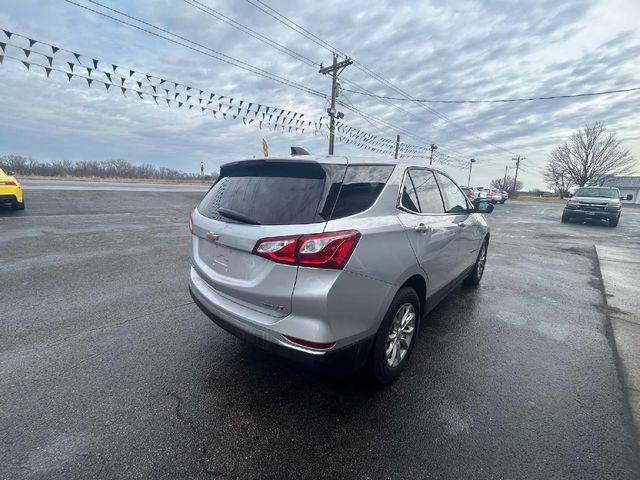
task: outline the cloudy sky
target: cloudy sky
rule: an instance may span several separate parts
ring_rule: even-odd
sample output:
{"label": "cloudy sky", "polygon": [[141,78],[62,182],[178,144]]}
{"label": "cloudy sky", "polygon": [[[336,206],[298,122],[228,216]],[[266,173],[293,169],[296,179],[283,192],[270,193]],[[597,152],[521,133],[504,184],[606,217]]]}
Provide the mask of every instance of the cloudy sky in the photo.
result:
{"label": "cloudy sky", "polygon": [[[403,96],[367,73],[368,69],[416,99],[488,99],[570,94],[640,86],[640,4],[637,0],[512,2],[507,0],[439,2],[421,0],[400,2],[343,1],[297,2],[282,0],[251,1],[266,11],[268,5],[358,62],[344,71],[342,88],[396,97]],[[326,153],[327,140],[310,129],[299,135],[273,132],[236,121],[216,119],[192,110],[169,108],[99,85],[87,88],[86,82],[54,71],[48,80],[42,68],[27,68],[7,57],[0,67],[0,154],[16,153],[44,160],[125,158],[135,163],[151,163],[187,171],[198,171],[202,160],[209,171],[230,160],[261,155],[261,138],[267,138],[271,155],[288,155],[290,145],[300,145],[315,153]],[[599,120],[617,133],[640,160],[640,92],[576,99],[500,104],[426,104],[382,100],[344,91],[339,99],[353,108],[341,107],[346,123],[382,137],[394,138],[397,133],[409,144],[437,144],[443,156],[438,165],[466,184],[468,170],[455,165],[476,158],[471,184],[483,184],[502,175],[516,154],[526,156],[520,176],[528,188],[543,186],[540,174],[551,148],[584,124]],[[317,119],[326,111],[326,99],[235,67],[198,52],[60,0],[21,0],[0,2],[0,28],[101,60],[99,65],[119,64],[119,72],[131,69],[221,95],[304,113],[306,118]],[[294,52],[297,58],[272,48],[195,7],[192,0],[98,0],[102,4],[181,36],[181,43],[196,42],[204,52],[218,51],[317,92],[329,93],[330,79],[319,74],[317,63],[331,61],[331,50],[312,42],[247,1],[197,0]],[[0,42],[8,42],[7,55],[20,58],[25,40],[15,36],[8,40],[0,31]],[[142,26],[89,0],[73,1]],[[335,153],[359,156],[367,152],[338,142]],[[32,50],[50,54],[47,45],[35,44]],[[45,60],[34,53],[30,59],[39,64]],[[170,34],[143,26],[166,37]]]}

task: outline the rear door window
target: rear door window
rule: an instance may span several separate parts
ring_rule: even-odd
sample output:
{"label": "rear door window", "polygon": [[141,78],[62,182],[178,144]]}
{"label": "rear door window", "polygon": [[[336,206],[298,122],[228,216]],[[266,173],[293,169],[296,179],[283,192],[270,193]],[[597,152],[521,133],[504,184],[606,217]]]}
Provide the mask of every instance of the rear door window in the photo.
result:
{"label": "rear door window", "polygon": [[403,207],[417,213],[427,213],[440,214],[444,213],[444,208],[442,199],[438,185],[432,171],[425,169],[413,168],[407,170],[404,181],[401,202]]}

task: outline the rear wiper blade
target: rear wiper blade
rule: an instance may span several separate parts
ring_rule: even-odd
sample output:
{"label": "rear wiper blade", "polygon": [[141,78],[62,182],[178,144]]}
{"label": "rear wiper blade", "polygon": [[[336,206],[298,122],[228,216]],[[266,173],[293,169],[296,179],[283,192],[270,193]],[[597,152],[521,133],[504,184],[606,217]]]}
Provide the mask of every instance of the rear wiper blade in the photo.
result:
{"label": "rear wiper blade", "polygon": [[259,225],[260,223],[256,220],[239,212],[238,212],[224,208],[220,208],[216,211],[222,216],[248,224]]}

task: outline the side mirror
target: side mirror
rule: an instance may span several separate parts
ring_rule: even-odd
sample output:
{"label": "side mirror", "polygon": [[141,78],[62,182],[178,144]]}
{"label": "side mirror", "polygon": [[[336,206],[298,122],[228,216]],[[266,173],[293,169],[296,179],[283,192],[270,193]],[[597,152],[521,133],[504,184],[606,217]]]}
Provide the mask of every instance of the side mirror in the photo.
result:
{"label": "side mirror", "polygon": [[624,200],[629,201],[633,200],[633,195],[628,193],[626,197],[620,197],[620,200]]}
{"label": "side mirror", "polygon": [[475,212],[480,213],[486,214],[490,214],[494,209],[494,205],[488,202],[478,202],[475,206]]}

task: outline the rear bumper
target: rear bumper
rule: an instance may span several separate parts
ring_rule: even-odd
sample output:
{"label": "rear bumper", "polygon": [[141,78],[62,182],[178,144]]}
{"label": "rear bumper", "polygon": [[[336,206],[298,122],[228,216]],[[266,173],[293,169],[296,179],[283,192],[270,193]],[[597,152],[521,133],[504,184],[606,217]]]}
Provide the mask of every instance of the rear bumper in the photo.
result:
{"label": "rear bumper", "polygon": [[307,367],[331,373],[346,373],[354,371],[362,367],[367,361],[374,337],[364,339],[346,347],[341,348],[337,350],[319,351],[308,350],[287,345],[275,337],[249,325],[238,322],[228,318],[224,318],[212,309],[210,305],[205,304],[206,300],[199,298],[198,294],[194,292],[194,287],[190,284],[189,289],[191,297],[196,304],[215,324],[237,337],[269,352],[293,361]]}
{"label": "rear bumper", "polygon": [[571,218],[589,219],[608,220],[615,220],[620,215],[620,211],[594,211],[575,209],[569,209],[565,208],[563,214]]}
{"label": "rear bumper", "polygon": [[0,194],[0,205],[9,203],[12,204],[21,203],[21,197],[19,200],[17,194]]}

